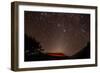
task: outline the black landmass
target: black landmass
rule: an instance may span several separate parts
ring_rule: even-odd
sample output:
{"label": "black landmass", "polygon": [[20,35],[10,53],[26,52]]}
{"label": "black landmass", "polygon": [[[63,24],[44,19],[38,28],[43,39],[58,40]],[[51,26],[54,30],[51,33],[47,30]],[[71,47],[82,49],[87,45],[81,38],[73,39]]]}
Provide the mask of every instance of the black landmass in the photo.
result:
{"label": "black landmass", "polygon": [[79,52],[72,56],[66,56],[64,55],[62,56],[48,55],[48,53],[45,53],[41,52],[45,50],[43,49],[42,48],[42,47],[39,41],[38,42],[35,38],[31,38],[26,35],[25,36],[25,43],[24,41],[25,46],[23,47],[25,47],[24,52],[24,60],[25,62],[30,61],[43,61],[47,60],[45,61],[50,60],[59,60],[72,59],[85,59],[90,58],[90,42],[88,42],[86,46],[81,50]]}
{"label": "black landmass", "polygon": [[77,53],[74,55],[69,58],[76,59],[85,59],[90,58],[90,42],[88,42],[86,46],[87,47],[85,47]]}

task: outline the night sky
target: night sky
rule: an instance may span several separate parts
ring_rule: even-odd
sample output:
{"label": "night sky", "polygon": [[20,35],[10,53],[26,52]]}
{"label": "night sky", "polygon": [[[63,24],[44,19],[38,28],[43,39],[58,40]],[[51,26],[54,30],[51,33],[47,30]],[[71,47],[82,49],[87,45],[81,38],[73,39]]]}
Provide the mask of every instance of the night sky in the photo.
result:
{"label": "night sky", "polygon": [[48,12],[38,12],[26,11],[24,12],[25,20],[25,34],[32,38],[34,38],[38,41],[39,41],[42,46],[42,49],[44,49],[43,53],[63,53],[67,56],[71,56],[77,53],[78,52],[87,45],[88,42],[90,42],[90,14],[81,14],[77,13],[79,14],[71,13],[64,13]]}

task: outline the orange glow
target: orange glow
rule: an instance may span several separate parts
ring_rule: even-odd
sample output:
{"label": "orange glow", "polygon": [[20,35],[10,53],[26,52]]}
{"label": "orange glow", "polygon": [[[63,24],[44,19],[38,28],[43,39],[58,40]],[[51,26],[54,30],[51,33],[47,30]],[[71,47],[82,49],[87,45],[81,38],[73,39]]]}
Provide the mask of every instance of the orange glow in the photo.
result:
{"label": "orange glow", "polygon": [[62,53],[48,53],[49,56],[66,56]]}

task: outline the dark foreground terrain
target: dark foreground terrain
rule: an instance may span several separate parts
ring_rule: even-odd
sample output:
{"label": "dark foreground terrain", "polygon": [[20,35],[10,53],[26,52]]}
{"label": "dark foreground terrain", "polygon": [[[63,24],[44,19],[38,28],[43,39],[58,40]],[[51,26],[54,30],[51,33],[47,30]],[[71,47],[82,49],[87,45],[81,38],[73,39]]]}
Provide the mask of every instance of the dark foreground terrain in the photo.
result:
{"label": "dark foreground terrain", "polygon": [[67,56],[62,53],[43,53],[44,49],[43,50],[41,44],[40,46],[40,41],[39,43],[36,39],[32,39],[27,36],[25,36],[25,46],[24,57],[24,61],[27,61],[25,62],[30,61],[38,61],[51,60],[59,60],[72,59],[85,59],[90,58],[90,43],[88,42],[86,46],[84,48],[74,55],[70,56]]}

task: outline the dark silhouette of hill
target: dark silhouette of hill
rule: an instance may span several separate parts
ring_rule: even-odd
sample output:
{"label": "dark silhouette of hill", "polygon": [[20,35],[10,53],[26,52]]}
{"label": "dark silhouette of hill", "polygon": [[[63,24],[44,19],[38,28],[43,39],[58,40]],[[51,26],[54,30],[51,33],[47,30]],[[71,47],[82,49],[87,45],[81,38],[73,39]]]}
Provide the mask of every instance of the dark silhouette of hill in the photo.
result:
{"label": "dark silhouette of hill", "polygon": [[32,38],[28,36],[25,34],[24,38],[25,36],[24,48],[25,46],[25,50],[24,53],[25,51],[24,55],[24,59],[25,61],[33,59],[31,58],[36,56],[33,55],[35,55],[39,56],[37,55],[43,53],[40,51],[43,51],[42,46],[41,48],[40,42],[39,42],[34,38]]}
{"label": "dark silhouette of hill", "polygon": [[68,56],[62,55],[64,56],[56,56],[52,55],[52,56],[47,53],[43,53],[42,50],[43,52],[42,45],[41,47],[39,40],[38,42],[35,38],[31,38],[26,35],[25,36],[25,43],[24,41],[25,47],[24,45],[25,49],[24,53],[25,51],[24,56],[24,61],[36,61],[49,60],[57,60],[68,59]]}
{"label": "dark silhouette of hill", "polygon": [[85,47],[77,53],[74,55],[69,58],[76,59],[83,59],[90,58],[90,42],[88,42],[86,46],[87,47]]}

